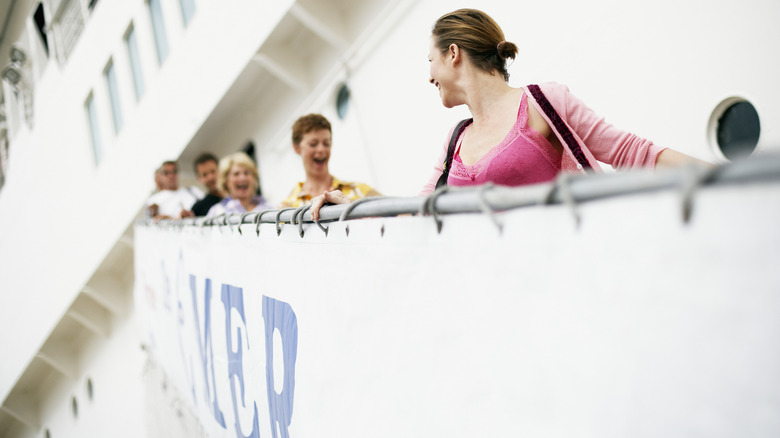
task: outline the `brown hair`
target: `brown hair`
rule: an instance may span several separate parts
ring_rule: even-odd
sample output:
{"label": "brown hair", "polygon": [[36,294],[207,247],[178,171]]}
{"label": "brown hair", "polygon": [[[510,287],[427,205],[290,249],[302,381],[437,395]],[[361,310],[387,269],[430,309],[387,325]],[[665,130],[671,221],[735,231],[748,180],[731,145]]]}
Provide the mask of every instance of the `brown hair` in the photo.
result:
{"label": "brown hair", "polygon": [[197,167],[202,164],[212,161],[218,165],[218,160],[215,155],[209,152],[204,152],[198,155],[194,161],[193,166],[196,175],[197,177]]}
{"label": "brown hair", "polygon": [[497,70],[508,82],[509,76],[506,67],[506,58],[514,59],[518,49],[514,43],[505,41],[503,32],[497,23],[489,16],[483,12],[475,9],[460,9],[444,15],[437,20],[432,29],[432,34],[436,40],[436,44],[443,54],[453,44],[457,45],[477,67],[492,74]]}
{"label": "brown hair", "polygon": [[331,124],[325,117],[320,114],[308,114],[297,119],[292,126],[292,143],[296,145],[300,144],[305,134],[313,130],[326,129],[332,134]]}

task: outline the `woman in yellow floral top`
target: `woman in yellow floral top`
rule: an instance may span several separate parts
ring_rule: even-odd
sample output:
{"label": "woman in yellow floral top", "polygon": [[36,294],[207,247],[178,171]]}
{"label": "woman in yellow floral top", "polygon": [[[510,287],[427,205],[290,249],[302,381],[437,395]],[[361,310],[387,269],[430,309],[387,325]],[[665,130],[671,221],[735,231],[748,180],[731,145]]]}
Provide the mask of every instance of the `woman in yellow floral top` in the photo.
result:
{"label": "woman in yellow floral top", "polygon": [[345,197],[354,200],[367,196],[378,196],[382,195],[367,184],[356,182],[344,182],[330,175],[328,165],[331,149],[332,130],[329,121],[320,114],[311,114],[300,117],[292,126],[292,141],[295,152],[301,156],[306,175],[306,179],[295,186],[288,197],[282,202],[282,207],[299,207],[310,203],[312,198],[334,190],[340,190]]}

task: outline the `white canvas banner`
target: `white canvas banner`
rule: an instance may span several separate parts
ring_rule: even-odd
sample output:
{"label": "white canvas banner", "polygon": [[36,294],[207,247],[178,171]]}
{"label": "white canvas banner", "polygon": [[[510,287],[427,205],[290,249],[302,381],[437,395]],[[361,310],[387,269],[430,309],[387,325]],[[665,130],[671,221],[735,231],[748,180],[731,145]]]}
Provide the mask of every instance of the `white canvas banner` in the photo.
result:
{"label": "white canvas banner", "polygon": [[697,195],[690,223],[683,222],[678,192],[665,192],[619,197],[577,206],[576,214],[567,206],[523,208],[495,215],[501,229],[485,214],[446,215],[440,234],[431,217],[376,218],[330,223],[328,236],[312,224],[305,224],[302,238],[297,226],[283,225],[278,236],[275,224],[206,227],[138,225],[135,229],[136,305],[150,351],[198,416],[208,436],[300,437],[323,436],[590,436],[778,436],[780,426],[780,192],[776,183],[746,187],[708,188]]}

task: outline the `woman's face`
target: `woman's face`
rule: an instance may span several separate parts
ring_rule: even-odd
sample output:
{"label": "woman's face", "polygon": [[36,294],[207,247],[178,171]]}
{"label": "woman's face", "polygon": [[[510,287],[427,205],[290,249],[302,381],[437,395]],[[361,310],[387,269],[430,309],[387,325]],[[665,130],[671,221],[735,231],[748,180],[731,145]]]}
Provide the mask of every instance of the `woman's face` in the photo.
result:
{"label": "woman's face", "polygon": [[433,85],[437,87],[442,103],[445,107],[450,108],[457,104],[452,101],[450,89],[453,83],[453,72],[450,60],[449,52],[442,53],[437,46],[435,37],[431,36],[430,45],[428,57],[430,65],[430,75],[429,82]]}
{"label": "woman's face", "polygon": [[295,146],[295,150],[301,156],[306,174],[312,176],[325,176],[329,175],[328,163],[331,151],[331,132],[326,129],[315,129],[304,134],[300,143]]}
{"label": "woman's face", "polygon": [[249,168],[238,164],[233,164],[228,173],[226,181],[227,190],[230,196],[236,199],[243,200],[249,200],[254,196],[256,189],[256,184],[253,173]]}

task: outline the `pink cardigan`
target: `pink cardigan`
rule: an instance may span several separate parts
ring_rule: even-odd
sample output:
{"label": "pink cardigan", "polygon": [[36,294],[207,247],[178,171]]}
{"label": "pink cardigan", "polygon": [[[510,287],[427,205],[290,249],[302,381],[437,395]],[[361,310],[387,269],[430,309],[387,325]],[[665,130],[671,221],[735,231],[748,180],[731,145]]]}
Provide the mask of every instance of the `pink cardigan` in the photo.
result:
{"label": "pink cardigan", "polygon": [[[550,82],[539,85],[544,94],[571,132],[594,170],[599,171],[598,160],[620,169],[635,167],[651,167],[655,165],[659,153],[666,148],[657,146],[648,140],[618,129],[608,123],[569,91],[565,85]],[[529,101],[542,116],[555,133],[564,149],[561,167],[562,171],[585,173],[561,136],[532,95],[525,89]],[[433,175],[423,189],[421,196],[432,192],[438,179],[442,173],[442,165],[447,153],[447,147],[453,130],[450,130],[441,155],[434,168]]]}

